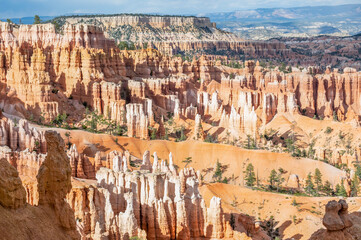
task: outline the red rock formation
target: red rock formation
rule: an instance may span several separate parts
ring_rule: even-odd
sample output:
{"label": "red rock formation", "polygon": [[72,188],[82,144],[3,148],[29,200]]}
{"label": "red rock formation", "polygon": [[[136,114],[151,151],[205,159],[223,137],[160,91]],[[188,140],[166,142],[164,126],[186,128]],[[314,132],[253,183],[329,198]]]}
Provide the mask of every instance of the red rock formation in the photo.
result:
{"label": "red rock formation", "polygon": [[15,168],[8,163],[5,159],[0,159],[0,170],[1,168],[0,175],[0,205],[6,208],[16,209],[24,206],[26,202],[26,194],[25,190],[22,185],[21,181]]}
{"label": "red rock formation", "polygon": [[89,179],[95,179],[95,166],[92,164],[87,156],[81,153],[79,153],[77,149],[75,144],[71,146],[72,147],[68,150],[67,154],[70,159],[70,163],[72,170],[72,176],[75,177]]}
{"label": "red rock formation", "polygon": [[353,240],[360,236],[361,232],[360,215],[356,213],[350,214],[348,212],[348,205],[345,200],[339,200],[339,203],[334,200],[329,202],[326,206],[326,211],[323,220],[323,224],[327,229],[321,229],[316,232],[311,236],[310,240],[329,240],[333,239],[348,240]]}
{"label": "red rock formation", "polygon": [[279,42],[275,42],[269,43],[270,42],[250,41],[243,41],[235,39],[234,41],[227,41],[223,40],[213,41],[199,40],[177,41],[163,41],[151,42],[151,46],[157,49],[161,52],[165,54],[174,55],[183,52],[198,51],[207,49],[211,51],[227,51],[246,55],[249,58],[260,58],[265,57],[276,56],[280,54],[285,55],[290,55],[291,51],[286,48],[284,43]]}
{"label": "red rock formation", "polygon": [[163,161],[159,163],[155,152],[153,166],[150,167],[149,152],[145,152],[143,161],[142,170],[130,172],[124,167],[128,164],[119,156],[114,157],[112,170],[101,168],[97,173],[97,187],[92,185],[74,189],[68,196],[68,201],[71,203],[78,220],[79,230],[84,237],[97,238],[111,234],[118,235],[121,239],[126,236],[136,236],[151,239],[171,239],[214,238],[219,239],[232,237],[232,231],[226,233],[226,224],[219,197],[212,199],[208,209],[198,191],[199,177],[192,168],[183,170],[177,175],[170,155],[169,166]]}
{"label": "red rock formation", "polygon": [[[142,104],[127,104],[126,107],[126,112],[127,112],[126,116],[127,122],[128,136],[131,137],[138,137],[142,139],[148,139],[148,133],[149,119],[148,115],[145,115],[148,113],[144,113],[143,106]],[[153,113],[149,113],[147,114],[151,114]]]}
{"label": "red rock formation", "polygon": [[17,119],[13,121],[7,118],[2,118],[0,121],[0,146],[8,146],[11,150],[15,151],[17,150],[22,151],[29,148],[29,151],[35,151],[41,153],[46,152],[46,143],[43,131],[39,131],[39,130],[35,128],[31,128],[26,120],[22,119],[17,124]]}
{"label": "red rock formation", "polygon": [[39,205],[44,205],[49,206],[54,209],[55,213],[58,218],[60,224],[71,237],[73,239],[77,239],[78,235],[75,229],[75,221],[73,213],[68,204],[64,199],[72,187],[71,182],[71,167],[67,156],[64,150],[64,142],[60,135],[55,132],[47,131],[45,135],[48,146],[47,156],[40,168],[37,176],[39,197]]}
{"label": "red rock formation", "polygon": [[71,188],[71,174],[69,162],[63,149],[64,145],[60,136],[53,132],[47,132],[45,135],[50,149],[47,158],[40,168],[38,176],[39,206],[33,206],[26,204],[26,192],[15,168],[9,164],[7,160],[3,159],[0,160],[0,218],[2,238],[7,239],[47,239],[51,236],[55,236],[59,239],[81,239],[76,230],[75,225],[74,215],[69,206],[64,200],[66,194]]}
{"label": "red rock formation", "polygon": [[78,119],[84,109],[80,102],[119,124],[125,124],[126,116],[131,114],[126,110],[125,104],[144,104],[144,116],[129,118],[128,135],[147,138],[147,125],[154,126],[154,119],[160,119],[160,116],[153,116],[153,108],[158,107],[175,113],[175,119],[195,117],[193,106],[197,108],[197,113],[204,115],[210,114],[215,122],[222,119],[221,124],[235,135],[240,132],[255,136],[255,130],[260,123],[267,124],[276,114],[288,112],[296,113],[298,106],[302,113],[310,116],[329,117],[335,112],[339,120],[346,120],[358,125],[361,113],[359,73],[350,68],[345,68],[343,74],[329,70],[321,75],[319,70],[309,69],[313,75],[295,69],[290,73],[264,69],[257,63],[246,61],[243,69],[230,69],[203,57],[190,62],[177,58],[166,57],[151,49],[136,51],[119,51],[111,40],[107,40],[98,28],[85,25],[67,25],[64,29],[64,35],[57,34],[51,24],[43,25],[23,26],[18,30],[6,23],[2,23],[0,33],[0,66],[1,92],[5,93],[6,88],[12,89],[11,95],[8,91],[6,101],[15,101],[19,106],[16,111],[4,102],[5,110],[18,113],[30,117],[30,112],[37,120],[41,116],[47,122],[64,111]]}

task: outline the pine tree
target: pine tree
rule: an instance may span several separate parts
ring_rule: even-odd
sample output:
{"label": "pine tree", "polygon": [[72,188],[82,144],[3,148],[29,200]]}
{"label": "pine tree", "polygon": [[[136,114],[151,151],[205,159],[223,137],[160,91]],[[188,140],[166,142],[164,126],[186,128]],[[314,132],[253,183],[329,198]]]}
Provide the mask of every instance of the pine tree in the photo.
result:
{"label": "pine tree", "polygon": [[276,183],[278,179],[277,174],[277,172],[273,169],[270,174],[268,181],[271,189],[275,188],[274,187],[275,182]]}
{"label": "pine tree", "polygon": [[336,187],[336,195],[339,196],[347,197],[347,193],[346,190],[344,186],[344,180],[342,180],[341,185],[337,184]]}
{"label": "pine tree", "polygon": [[314,182],[316,186],[317,191],[321,191],[322,189],[322,175],[319,169],[317,168],[315,169]]}
{"label": "pine tree", "polygon": [[322,188],[322,192],[326,194],[327,196],[331,196],[333,192],[333,190],[331,184],[327,179],[325,182],[325,183]]}
{"label": "pine tree", "polygon": [[191,162],[192,164],[192,157],[187,157],[181,162],[185,163],[185,169]]}
{"label": "pine tree", "polygon": [[284,169],[280,168],[278,170],[279,172],[277,176],[277,179],[276,183],[277,187],[277,191],[279,191],[281,186],[281,184],[286,180],[282,177],[283,176],[281,175],[285,173]]}
{"label": "pine tree", "polygon": [[71,147],[70,136],[71,133],[70,132],[66,132],[65,135],[67,138],[67,143],[69,149]]}
{"label": "pine tree", "polygon": [[314,183],[312,181],[312,177],[311,173],[309,173],[306,180],[306,186],[305,191],[309,194],[313,195],[315,191],[313,190],[315,190],[314,187]]}
{"label": "pine tree", "polygon": [[356,171],[355,172],[356,177],[357,176],[360,181],[361,179],[361,165],[357,164],[356,166],[355,164]]}
{"label": "pine tree", "polygon": [[254,171],[254,168],[252,164],[251,163],[249,164],[248,165],[246,169],[245,174],[246,185],[252,187],[255,185],[256,179]]}
{"label": "pine tree", "polygon": [[214,178],[216,182],[221,182],[222,180],[222,173],[223,175],[222,169],[222,165],[217,158],[216,169],[214,173],[213,178],[213,180]]}
{"label": "pine tree", "polygon": [[335,191],[335,193],[338,197],[338,193],[340,192],[340,184],[336,184]]}
{"label": "pine tree", "polygon": [[35,15],[34,18],[34,24],[40,24],[41,22],[41,20],[39,16],[37,15]]}
{"label": "pine tree", "polygon": [[360,184],[359,180],[357,175],[354,175],[351,185],[351,197],[355,197],[359,194],[360,190],[359,184]]}

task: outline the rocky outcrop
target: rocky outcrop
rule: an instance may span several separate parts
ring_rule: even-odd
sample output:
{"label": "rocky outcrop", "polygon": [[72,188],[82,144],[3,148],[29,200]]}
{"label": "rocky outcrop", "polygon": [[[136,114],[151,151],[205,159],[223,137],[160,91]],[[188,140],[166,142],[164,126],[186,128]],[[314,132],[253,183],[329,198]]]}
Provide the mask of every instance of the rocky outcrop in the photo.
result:
{"label": "rocky outcrop", "polygon": [[6,208],[16,209],[24,206],[26,202],[26,194],[25,190],[22,185],[22,183],[15,168],[8,163],[5,159],[0,159],[0,170],[1,168],[0,175],[0,205]]}
{"label": "rocky outcrop", "polygon": [[43,205],[51,207],[54,211],[60,224],[66,232],[70,235],[72,239],[78,239],[78,233],[76,232],[74,214],[66,201],[64,200],[66,196],[72,188],[71,181],[71,167],[69,161],[69,159],[64,150],[65,145],[63,140],[59,134],[51,131],[46,131],[45,136],[48,146],[47,156],[40,168],[37,176],[39,197],[39,205]]}
{"label": "rocky outcrop", "polygon": [[179,16],[165,16],[120,14],[114,14],[116,15],[90,16],[78,16],[60,17],[53,19],[60,24],[77,24],[81,23],[94,24],[104,29],[109,36],[119,41],[125,41],[137,43],[142,47],[147,47],[143,44],[148,44],[148,47],[152,47],[154,42],[155,44],[167,41],[203,41],[215,41],[213,40],[223,41],[240,40],[234,34],[222,31],[216,28],[216,24],[211,22],[209,18],[205,17]]}
{"label": "rocky outcrop", "polygon": [[211,28],[215,27],[215,23],[211,23],[209,18],[205,17],[171,16],[144,15],[136,14],[138,15],[126,14],[114,14],[116,15],[100,16],[78,16],[60,17],[55,19],[62,19],[66,21],[71,24],[75,24],[79,22],[83,22],[89,19],[93,19],[102,23],[108,28],[126,25],[134,26],[148,24],[155,28],[166,28],[172,26],[187,26],[192,25],[198,27],[206,27]]}
{"label": "rocky outcrop", "polygon": [[175,39],[171,41],[151,41],[151,46],[163,53],[170,55],[174,55],[185,52],[201,52],[206,49],[211,53],[216,53],[221,51],[226,52],[245,55],[248,59],[257,58],[269,57],[271,56],[275,57],[281,55],[289,56],[293,53],[288,49],[287,49],[285,44],[280,42],[245,41],[229,36],[216,35],[215,39],[211,41],[207,39],[188,39],[187,41]]}
{"label": "rocky outcrop", "polygon": [[127,104],[126,107],[127,116],[126,114],[128,134],[129,137],[138,137],[142,139],[148,139],[148,128],[149,124],[148,117],[144,112],[142,104]]}
{"label": "rocky outcrop", "polygon": [[[28,121],[22,119],[18,122],[5,117],[0,120],[0,138],[1,145],[0,150],[0,157],[4,158],[16,168],[23,182],[26,186],[28,199],[29,203],[33,204],[33,197],[28,197],[33,195],[31,194],[37,192],[27,188],[28,184],[33,186],[31,188],[36,188],[36,184],[34,184],[35,178],[41,165],[45,161],[47,149],[48,149],[47,142],[45,138],[45,131],[29,126]],[[95,179],[95,166],[86,155],[79,153],[75,145],[72,145],[66,154],[70,157],[70,162],[72,169],[72,176],[75,177],[90,179]]]}
{"label": "rocky outcrop", "polygon": [[44,135],[44,132],[39,130],[35,128],[29,127],[28,121],[21,119],[18,123],[18,120],[12,120],[3,117],[0,121],[0,146],[7,146],[13,151],[22,151],[26,149],[37,152],[42,153],[46,152],[47,147]]}
{"label": "rocky outcrop", "polygon": [[345,200],[339,200],[337,203],[334,199],[333,201],[328,202],[325,208],[325,214],[323,220],[323,224],[327,229],[322,229],[316,232],[311,236],[310,240],[329,240],[334,239],[347,240],[351,240],[358,239],[361,233],[361,229],[360,220],[361,216],[357,213],[349,214],[348,211],[348,205]]}
{"label": "rocky outcrop", "polygon": [[72,176],[75,177],[89,179],[95,179],[95,174],[96,170],[95,169],[95,165],[91,163],[89,159],[85,154],[79,153],[75,144],[73,144],[67,152],[67,154],[70,159],[70,163],[72,170]]}
{"label": "rocky outcrop", "polygon": [[80,235],[76,232],[74,215],[69,206],[64,200],[67,193],[71,188],[70,166],[69,161],[64,151],[64,144],[60,136],[54,132],[47,132],[45,135],[50,149],[46,159],[41,166],[38,175],[38,187],[35,191],[39,190],[39,206],[26,205],[26,200],[28,193],[24,188],[16,170],[6,159],[0,159],[0,227],[3,239],[49,239],[49,236],[56,236],[57,239],[80,239]]}
{"label": "rocky outcrop", "polygon": [[205,136],[202,125],[201,115],[197,114],[195,118],[194,135],[194,139],[197,140],[204,140]]}

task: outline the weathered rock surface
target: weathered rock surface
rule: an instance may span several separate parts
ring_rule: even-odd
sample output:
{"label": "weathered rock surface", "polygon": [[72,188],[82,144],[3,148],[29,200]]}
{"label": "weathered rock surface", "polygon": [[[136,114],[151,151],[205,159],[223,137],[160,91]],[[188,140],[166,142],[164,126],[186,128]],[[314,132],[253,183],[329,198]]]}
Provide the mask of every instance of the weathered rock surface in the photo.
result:
{"label": "weathered rock surface", "polygon": [[17,171],[6,159],[0,159],[0,227],[2,239],[49,239],[49,236],[56,236],[57,239],[81,239],[76,230],[74,215],[70,207],[65,201],[65,197],[67,193],[71,188],[71,174],[69,161],[63,149],[64,145],[60,136],[54,132],[46,132],[45,136],[48,143],[52,150],[49,151],[47,158],[41,166],[38,174],[39,206],[33,206],[26,204],[27,193],[23,187]]}
{"label": "weathered rock surface", "polygon": [[123,239],[134,236],[149,239],[210,239],[228,239],[233,237],[233,233],[229,224],[225,219],[221,204],[221,199],[215,197],[210,201],[210,206],[206,207],[205,203],[198,191],[198,187],[200,176],[191,168],[182,170],[177,174],[170,155],[169,166],[163,160],[159,162],[155,152],[154,157],[153,168],[149,160],[149,152],[145,152],[143,161],[142,170],[132,171],[127,170],[127,160],[121,161],[122,157],[114,157],[112,169],[102,168],[96,173],[97,184],[73,188],[67,198],[73,209],[78,220],[78,229],[83,237],[94,239],[99,238],[108,238],[112,236]]}
{"label": "weathered rock surface", "polygon": [[345,200],[340,200],[337,202],[334,200],[329,202],[326,206],[326,211],[323,220],[323,224],[327,229],[322,229],[316,232],[311,236],[310,240],[329,240],[333,239],[348,240],[354,240],[361,236],[361,226],[360,221],[361,215],[357,212],[350,214],[348,212],[348,205]]}
{"label": "weathered rock surface", "polygon": [[77,239],[78,235],[75,223],[74,214],[65,199],[66,195],[72,190],[71,179],[71,168],[69,159],[64,150],[65,145],[63,140],[59,134],[51,131],[46,131],[45,136],[48,146],[48,150],[46,158],[40,168],[37,176],[39,197],[39,205],[43,205],[51,207],[54,211],[60,224],[66,232],[70,235],[72,239]]}
{"label": "weathered rock surface", "polygon": [[0,205],[6,208],[16,209],[24,206],[26,202],[26,194],[25,190],[22,185],[21,181],[15,168],[8,163],[5,159],[0,159],[0,166],[1,170],[0,175]]}
{"label": "weathered rock surface", "polygon": [[[3,104],[5,111],[49,122],[61,113],[66,113],[77,121],[84,112],[86,106],[118,124],[128,126],[128,135],[148,139],[148,126],[153,127],[156,119],[160,119],[163,112],[174,112],[174,119],[187,118],[194,119],[196,114],[212,116],[212,122],[217,122],[235,137],[241,134],[250,135],[254,138],[258,137],[257,128],[271,121],[276,114],[289,113],[295,114],[301,113],[310,117],[333,118],[359,125],[361,113],[360,98],[360,73],[350,68],[345,68],[342,73],[328,69],[323,75],[318,69],[312,68],[302,71],[298,69],[288,73],[262,68],[258,62],[246,61],[242,69],[231,69],[204,57],[190,61],[184,61],[180,58],[169,58],[152,49],[133,51],[120,51],[111,40],[106,39],[99,28],[86,25],[66,25],[63,35],[57,34],[51,24],[46,25],[22,26],[19,30],[6,23],[1,23],[0,46],[0,79],[2,83],[0,93],[5,96]],[[22,49],[25,44],[28,48]]]}

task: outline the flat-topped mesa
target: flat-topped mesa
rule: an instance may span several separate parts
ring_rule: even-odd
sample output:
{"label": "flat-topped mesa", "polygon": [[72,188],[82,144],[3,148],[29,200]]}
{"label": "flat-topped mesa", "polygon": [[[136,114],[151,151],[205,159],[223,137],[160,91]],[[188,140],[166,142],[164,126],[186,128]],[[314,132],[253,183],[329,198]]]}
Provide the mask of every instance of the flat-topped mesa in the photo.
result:
{"label": "flat-topped mesa", "polygon": [[11,47],[15,49],[25,45],[40,48],[70,48],[70,49],[78,47],[87,48],[109,49],[115,47],[114,40],[108,39],[104,36],[103,30],[99,27],[93,25],[81,24],[74,25],[68,24],[63,26],[60,33],[57,32],[55,25],[50,23],[46,24],[22,25],[18,28],[15,28],[11,25],[7,23],[0,23],[0,50],[3,50],[8,47]]}
{"label": "flat-topped mesa", "polygon": [[[170,154],[169,165],[164,161],[159,162],[155,152],[153,166],[152,167],[149,159],[150,155],[148,150],[144,155],[141,170],[131,171],[125,168],[127,163],[121,160],[121,156],[114,157],[112,169],[102,168],[96,173],[97,187],[89,187],[85,189],[74,189],[68,196],[68,200],[72,205],[76,216],[80,219],[78,223],[81,234],[87,234],[92,237],[106,236],[111,232],[121,238],[127,235],[150,239],[202,239],[215,238],[220,239],[233,237],[232,231],[225,231],[232,228],[225,220],[221,205],[221,198],[212,198],[209,209],[199,193],[198,188],[200,178],[193,168],[180,170],[179,176],[173,165],[172,157]],[[75,202],[83,202],[81,206]],[[99,201],[105,204],[99,205]],[[126,219],[127,222],[121,221]]]}
{"label": "flat-topped mesa", "polygon": [[177,16],[158,16],[146,15],[124,14],[116,14],[112,15],[64,16],[53,19],[60,24],[68,23],[73,24],[83,23],[92,24],[103,27],[107,34],[118,41],[134,42],[141,47],[147,47],[154,48],[165,54],[170,55],[186,52],[202,52],[206,50],[213,52],[222,51],[226,51],[234,53],[243,54],[249,58],[280,56],[290,56],[294,57],[294,53],[289,49],[286,48],[285,44],[279,41],[268,42],[254,41],[245,41],[241,39],[235,34],[218,29],[215,23],[211,22],[209,18],[205,17]]}
{"label": "flat-topped mesa", "polygon": [[147,24],[155,28],[164,28],[172,26],[187,26],[189,25],[206,28],[204,27],[212,28],[216,27],[215,23],[211,23],[210,19],[207,17],[200,17],[178,16],[162,16],[142,15],[122,14],[117,15],[101,16],[94,15],[92,16],[79,16],[59,17],[56,19],[64,19],[67,23],[74,24],[81,22],[86,22],[89,20],[101,22],[106,28],[114,28],[118,26],[130,25],[133,26],[139,26]]}

